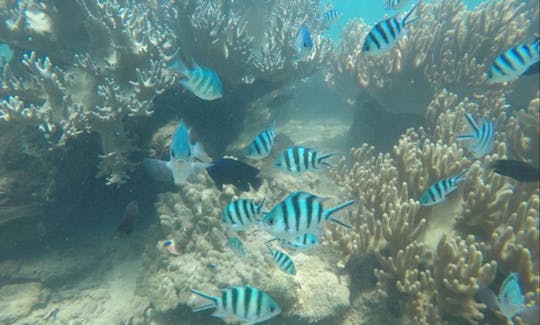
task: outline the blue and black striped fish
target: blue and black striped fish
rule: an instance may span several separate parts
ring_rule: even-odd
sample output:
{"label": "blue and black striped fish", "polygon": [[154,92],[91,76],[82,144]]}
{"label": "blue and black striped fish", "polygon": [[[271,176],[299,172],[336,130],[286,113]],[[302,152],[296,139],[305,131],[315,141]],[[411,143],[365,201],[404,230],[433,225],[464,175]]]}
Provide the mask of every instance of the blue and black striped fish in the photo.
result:
{"label": "blue and black striped fish", "polygon": [[328,25],[329,25],[335,22],[341,17],[342,13],[338,12],[337,10],[330,6],[326,8],[322,15],[322,20]]}
{"label": "blue and black striped fish", "polygon": [[294,146],[287,149],[280,154],[274,164],[277,168],[287,172],[299,173],[312,170],[315,171],[320,169],[322,165],[332,167],[332,165],[325,160],[335,155],[335,153],[321,154],[312,149],[299,146]]}
{"label": "blue and black striped fish", "polygon": [[494,146],[495,132],[493,123],[489,121],[483,121],[481,126],[479,127],[475,120],[474,116],[472,114],[466,113],[465,116],[468,123],[472,129],[472,133],[457,136],[456,139],[460,141],[467,141],[468,149],[472,152],[475,157],[479,159],[486,155],[490,153]]}
{"label": "blue and black striped fish", "polygon": [[245,156],[252,159],[261,159],[269,155],[271,149],[274,143],[275,138],[277,134],[275,127],[276,122],[274,121],[271,127],[263,131],[256,136],[248,146],[245,151]]}
{"label": "blue and black striped fish", "polygon": [[215,296],[209,295],[199,291],[192,289],[191,292],[211,301],[210,303],[193,308],[193,312],[198,312],[212,308],[216,308],[212,316],[218,318],[231,318],[249,324],[255,324],[273,318],[281,312],[280,306],[267,294],[263,291],[257,288],[249,286],[240,286],[236,287],[231,287],[220,290],[220,296]]}
{"label": "blue and black striped fish", "polygon": [[227,243],[228,245],[235,254],[243,258],[247,256],[247,253],[244,245],[242,241],[237,237],[232,237],[228,239]]}
{"label": "blue and black striped fish", "polygon": [[262,210],[265,200],[261,200],[258,204],[255,204],[254,200],[248,199],[236,199],[238,200],[231,201],[225,208],[222,214],[222,221],[228,226],[234,230],[245,230],[249,229],[252,225],[258,221],[258,217],[262,214]]}
{"label": "blue and black striped fish", "polygon": [[278,238],[293,241],[307,233],[314,234],[320,233],[321,225],[324,221],[331,221],[350,229],[350,226],[333,217],[332,214],[342,209],[355,203],[354,201],[349,201],[328,210],[324,210],[322,203],[324,199],[309,193],[303,192],[293,192],[277,205],[269,212],[265,216],[260,222],[261,228]]}
{"label": "blue and black striped fish", "polygon": [[367,55],[377,55],[385,52],[391,49],[397,42],[407,31],[407,26],[417,21],[420,18],[411,16],[417,7],[416,4],[399,22],[397,16],[386,19],[376,24],[370,31],[366,37],[362,48],[362,52]]}
{"label": "blue and black striped fish", "polygon": [[209,69],[201,67],[194,62],[192,70],[186,67],[182,60],[178,59],[173,66],[173,67],[180,75],[179,83],[198,97],[205,100],[211,101],[222,97],[223,92],[221,80],[215,72]]}
{"label": "blue and black striped fish", "polygon": [[457,184],[463,180],[464,176],[468,169],[466,169],[458,174],[448,178],[443,179],[437,182],[427,189],[425,193],[421,196],[420,200],[420,204],[424,206],[430,206],[445,201],[447,195],[457,189]]}
{"label": "blue and black striped fish", "polygon": [[296,271],[295,266],[291,258],[285,253],[279,250],[275,250],[270,247],[267,245],[268,250],[274,262],[278,267],[280,270],[288,274],[292,275],[296,275]]}
{"label": "blue and black striped fish", "polygon": [[408,0],[385,0],[385,9],[388,10],[401,10],[408,2]]}
{"label": "blue and black striped fish", "polygon": [[540,36],[536,36],[527,40],[523,43],[509,49],[497,57],[491,66],[487,76],[490,83],[497,83],[510,81],[516,79],[521,76],[529,73],[527,72],[535,73],[534,65],[538,65],[540,58]]}

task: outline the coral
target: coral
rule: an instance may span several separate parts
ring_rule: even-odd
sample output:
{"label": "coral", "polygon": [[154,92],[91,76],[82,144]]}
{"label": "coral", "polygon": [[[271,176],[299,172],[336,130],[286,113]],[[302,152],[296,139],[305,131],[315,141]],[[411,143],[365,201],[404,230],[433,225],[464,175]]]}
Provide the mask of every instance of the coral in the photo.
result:
{"label": "coral", "polygon": [[537,21],[538,8],[529,8],[523,1],[493,1],[485,3],[471,11],[467,10],[464,3],[459,0],[439,1],[422,4],[418,10],[420,20],[409,27],[410,31],[389,53],[375,57],[362,55],[361,47],[369,29],[362,20],[353,20],[347,26],[343,34],[340,49],[331,62],[334,68],[327,78],[331,86],[337,89],[347,89],[347,97],[354,93],[347,84],[356,84],[359,89],[355,92],[374,97],[384,109],[393,112],[418,114],[423,116],[427,105],[434,94],[445,88],[469,98],[487,98],[500,95],[504,91],[503,87],[488,85],[484,76],[495,57],[508,48],[518,43],[535,32],[528,30],[531,21]]}
{"label": "coral", "polygon": [[497,267],[497,263],[493,261],[484,264],[482,252],[479,249],[474,237],[470,234],[464,241],[457,238],[448,239],[445,235],[440,239],[434,264],[436,285],[439,298],[439,307],[442,313],[461,317],[467,320],[470,324],[475,324],[483,318],[483,314],[481,310],[485,308],[485,305],[476,301],[475,297],[480,284],[492,282],[494,278]]}

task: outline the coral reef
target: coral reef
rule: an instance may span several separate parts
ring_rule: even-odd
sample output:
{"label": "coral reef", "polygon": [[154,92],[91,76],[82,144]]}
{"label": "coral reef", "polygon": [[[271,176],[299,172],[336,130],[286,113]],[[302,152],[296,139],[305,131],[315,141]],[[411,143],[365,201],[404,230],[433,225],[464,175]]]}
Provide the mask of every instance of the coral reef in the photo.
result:
{"label": "coral reef", "polygon": [[[362,206],[349,215],[354,231],[346,232],[337,228],[326,232],[328,243],[339,247],[343,257],[339,262],[340,268],[351,269],[349,261],[356,256],[376,255],[377,261],[375,272],[379,292],[385,296],[398,297],[404,315],[417,324],[441,324],[453,319],[461,319],[475,325],[486,316],[486,307],[476,296],[479,285],[488,285],[494,281],[497,272],[504,274],[518,272],[523,278],[521,285],[528,303],[537,304],[539,288],[538,281],[538,233],[539,229],[538,202],[538,185],[522,183],[494,173],[486,167],[495,159],[505,159],[509,149],[520,153],[520,157],[530,157],[530,149],[526,146],[512,146],[511,138],[520,137],[519,143],[536,142],[537,131],[521,127],[516,121],[526,110],[510,110],[481,101],[459,100],[457,96],[443,89],[434,99],[427,109],[427,121],[431,121],[427,130],[408,130],[394,147],[393,154],[376,154],[373,147],[365,146],[351,150],[349,159],[342,158],[335,169],[331,173],[337,184],[343,187],[359,200]],[[469,112],[495,120],[497,132],[495,150],[482,160],[472,161],[455,140],[455,134],[463,133],[463,112]],[[466,179],[455,194],[444,202],[432,207],[419,207],[417,201],[423,191],[433,183],[466,167],[469,167]],[[536,97],[530,105],[538,102]]]}
{"label": "coral reef", "polygon": [[[433,95],[444,89],[448,89],[465,97],[474,98],[487,98],[504,93],[506,88],[487,84],[485,74],[494,58],[508,48],[533,35],[538,22],[538,7],[522,1],[495,1],[485,2],[470,12],[461,0],[424,2],[419,9],[419,22],[411,26],[407,37],[402,39],[388,54],[377,56],[366,56],[361,53],[361,45],[370,28],[361,20],[351,21],[345,29],[339,51],[332,62],[334,68],[327,78],[330,84],[339,90],[346,89],[345,95],[354,99],[358,94],[373,97],[385,110],[402,113],[406,112],[423,116],[426,108]],[[352,89],[347,85],[356,85],[356,89]]]}
{"label": "coral reef", "polygon": [[230,88],[236,88],[259,81],[272,82],[294,80],[310,74],[326,60],[332,47],[331,41],[321,36],[315,37],[315,45],[306,62],[298,63],[294,60],[293,40],[300,24],[309,24],[315,35],[325,27],[318,20],[319,7],[309,0],[294,0],[268,1],[260,6],[252,2],[222,1],[211,3],[200,1],[155,1],[145,4],[132,0],[98,1],[80,0],[61,6],[52,1],[28,1],[11,1],[0,9],[0,16],[4,22],[0,27],[0,39],[11,47],[15,54],[11,60],[2,65],[2,78],[0,94],[5,98],[0,101],[0,122],[39,127],[52,145],[60,146],[70,139],[82,133],[92,132],[98,134],[102,145],[98,176],[107,178],[107,184],[121,184],[127,181],[138,162],[132,157],[138,149],[134,141],[134,122],[152,115],[154,98],[173,86],[177,77],[170,67],[178,55],[195,59],[201,64],[210,63]]}

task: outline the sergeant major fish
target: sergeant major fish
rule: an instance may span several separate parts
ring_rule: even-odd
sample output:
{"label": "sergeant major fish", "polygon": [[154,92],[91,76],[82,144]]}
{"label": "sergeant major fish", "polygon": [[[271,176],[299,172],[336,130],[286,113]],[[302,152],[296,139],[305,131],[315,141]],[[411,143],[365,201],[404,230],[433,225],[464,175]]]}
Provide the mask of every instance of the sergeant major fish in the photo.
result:
{"label": "sergeant major fish", "polygon": [[456,136],[458,141],[468,141],[468,149],[472,152],[475,157],[479,159],[488,154],[493,149],[495,136],[494,127],[492,122],[487,121],[483,121],[481,126],[479,127],[475,120],[474,116],[472,114],[466,113],[465,116],[469,125],[472,129],[472,133]]}
{"label": "sergeant major fish", "polygon": [[321,198],[309,193],[303,192],[293,192],[277,205],[269,212],[265,216],[259,223],[262,229],[268,232],[278,238],[293,241],[307,233],[314,234],[318,234],[321,229],[321,224],[325,221],[331,221],[347,228],[352,228],[331,215],[336,212],[355,203],[355,201],[348,201],[333,208],[324,210],[322,203],[325,199]]}
{"label": "sergeant major fish", "polygon": [[189,130],[182,119],[174,134],[170,151],[170,161],[164,161],[156,159],[146,158],[143,161],[143,166],[149,175],[156,180],[165,182],[173,180],[176,185],[184,184],[189,177],[193,176],[197,172],[209,166],[209,164],[204,162],[206,155],[201,145],[197,143],[193,145],[190,142]]}
{"label": "sergeant major fish", "polygon": [[279,314],[281,310],[280,306],[267,294],[263,291],[257,288],[249,286],[239,286],[235,287],[231,287],[219,290],[219,296],[214,296],[192,289],[191,292],[204,298],[210,300],[210,303],[193,308],[193,312],[198,312],[212,308],[216,308],[212,316],[216,318],[231,318],[249,324],[256,324],[272,318]]}
{"label": "sergeant major fish", "polygon": [[339,12],[330,5],[326,7],[322,15],[322,20],[328,25],[329,25],[337,21],[342,15],[343,14]]}
{"label": "sergeant major fish", "polygon": [[175,63],[173,67],[181,76],[179,83],[198,97],[205,100],[211,101],[222,97],[223,92],[221,80],[215,72],[206,68],[201,67],[196,63],[194,61],[192,70],[185,66],[182,60],[178,59]]}
{"label": "sergeant major fish", "polygon": [[270,247],[267,244],[267,248],[269,252],[272,257],[273,261],[280,270],[288,274],[292,275],[296,275],[296,271],[295,266],[291,258],[285,253],[279,250],[275,250]]}
{"label": "sergeant major fish", "polygon": [[234,230],[247,230],[254,224],[258,221],[258,217],[261,215],[265,200],[263,198],[257,205],[253,200],[249,199],[238,199],[232,201],[227,205],[223,211],[222,216],[222,222]]}
{"label": "sergeant major fish", "polygon": [[287,240],[276,238],[271,239],[265,242],[265,244],[269,243],[269,242],[277,240],[280,246],[282,247],[300,251],[305,251],[310,249],[320,244],[320,241],[316,235],[308,233],[298,237],[293,240]]}
{"label": "sergeant major fish", "polygon": [[468,169],[465,169],[456,175],[443,179],[435,183],[427,189],[425,193],[421,197],[419,201],[421,205],[426,206],[430,206],[445,201],[447,195],[457,189],[457,184],[463,180],[466,173]]}
{"label": "sergeant major fish", "polygon": [[261,159],[269,155],[271,149],[274,143],[277,132],[275,129],[276,122],[274,121],[271,127],[263,131],[256,136],[248,146],[245,151],[245,156],[252,159]]}
{"label": "sergeant major fish", "polygon": [[510,81],[518,78],[523,75],[528,74],[530,68],[531,73],[537,72],[532,68],[539,63],[540,57],[540,36],[535,36],[518,45],[514,46],[498,56],[493,62],[487,75],[488,81],[490,83],[498,83]]}
{"label": "sergeant major fish", "polygon": [[309,31],[306,26],[302,26],[299,30],[296,37],[294,42],[296,53],[296,59],[300,61],[305,59],[310,52],[313,47],[313,40]]}
{"label": "sergeant major fish", "polygon": [[404,36],[407,30],[407,26],[419,20],[416,16],[412,16],[418,6],[416,4],[399,22],[397,16],[386,19],[376,24],[370,31],[366,37],[362,49],[362,53],[369,55],[377,55],[386,52],[392,48],[402,36]]}
{"label": "sergeant major fish", "polygon": [[326,160],[335,155],[335,153],[321,154],[312,149],[299,146],[294,146],[287,149],[280,154],[274,164],[277,168],[287,172],[299,173],[304,171],[319,170],[323,165],[325,166],[332,167],[332,165],[324,160]]}

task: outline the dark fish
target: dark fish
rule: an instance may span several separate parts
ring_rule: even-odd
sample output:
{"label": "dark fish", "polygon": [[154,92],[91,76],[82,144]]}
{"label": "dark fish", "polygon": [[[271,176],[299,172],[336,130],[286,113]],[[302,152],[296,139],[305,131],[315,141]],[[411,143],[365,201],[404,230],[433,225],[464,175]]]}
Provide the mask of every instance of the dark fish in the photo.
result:
{"label": "dark fish", "polygon": [[128,235],[132,233],[136,219],[137,219],[139,214],[138,204],[136,200],[132,201],[126,206],[123,217],[120,223],[117,228],[117,233]]}
{"label": "dark fish", "polygon": [[262,179],[256,176],[259,174],[259,169],[235,159],[227,158],[222,158],[213,162],[212,165],[206,168],[207,172],[214,182],[219,190],[222,190],[224,184],[229,184],[233,185],[242,191],[249,191],[249,184],[256,190],[262,185]]}
{"label": "dark fish", "polygon": [[538,169],[534,166],[528,163],[522,161],[509,159],[511,160],[496,160],[491,163],[489,167],[496,173],[501,175],[510,177],[518,181],[523,182],[536,182],[540,180],[540,173]]}

